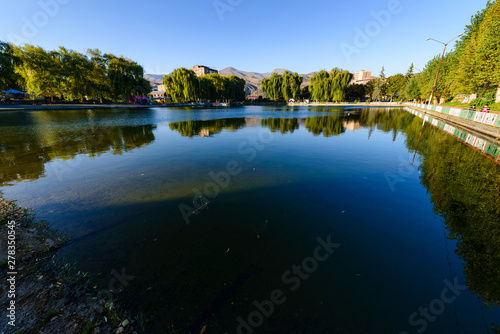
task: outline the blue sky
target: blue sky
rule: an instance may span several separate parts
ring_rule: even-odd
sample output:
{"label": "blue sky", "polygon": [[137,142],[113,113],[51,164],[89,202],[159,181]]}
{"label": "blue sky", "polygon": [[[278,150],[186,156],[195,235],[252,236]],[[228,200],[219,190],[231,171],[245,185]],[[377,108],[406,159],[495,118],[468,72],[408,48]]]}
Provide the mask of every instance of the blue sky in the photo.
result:
{"label": "blue sky", "polygon": [[417,69],[423,69],[428,60],[442,52],[443,45],[425,40],[428,36],[446,42],[463,31],[471,16],[486,6],[486,0],[461,1],[451,0],[353,0],[349,1],[331,0],[310,0],[306,1],[286,0],[163,0],[123,1],[69,0],[34,0],[12,1],[2,0],[0,15],[0,39],[19,44],[29,43],[52,49],[62,46],[82,52],[89,48],[98,48],[104,52],[127,56],[145,67],[147,73],[166,74],[178,67],[191,67],[196,64],[203,64],[220,70],[229,66],[246,71],[269,72],[276,68],[284,68],[302,73],[337,67],[352,71],[371,70],[376,76],[384,65],[387,75],[406,72],[412,61]]}

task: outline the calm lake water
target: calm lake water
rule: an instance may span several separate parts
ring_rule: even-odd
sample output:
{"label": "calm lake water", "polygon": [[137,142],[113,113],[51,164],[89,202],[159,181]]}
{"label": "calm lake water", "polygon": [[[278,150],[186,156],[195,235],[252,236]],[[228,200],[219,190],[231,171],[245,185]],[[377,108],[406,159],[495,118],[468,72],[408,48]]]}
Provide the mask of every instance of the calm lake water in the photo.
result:
{"label": "calm lake water", "polygon": [[204,325],[209,333],[494,333],[500,324],[500,166],[440,130],[426,123],[415,163],[411,164],[422,121],[402,109],[366,108],[298,108],[246,107],[226,110],[156,109],[137,111],[45,111],[0,113],[0,188],[5,198],[18,200],[18,204],[34,208],[37,216],[73,238],[58,254],[92,276],[96,296],[112,298],[142,326],[145,333],[199,333]]}

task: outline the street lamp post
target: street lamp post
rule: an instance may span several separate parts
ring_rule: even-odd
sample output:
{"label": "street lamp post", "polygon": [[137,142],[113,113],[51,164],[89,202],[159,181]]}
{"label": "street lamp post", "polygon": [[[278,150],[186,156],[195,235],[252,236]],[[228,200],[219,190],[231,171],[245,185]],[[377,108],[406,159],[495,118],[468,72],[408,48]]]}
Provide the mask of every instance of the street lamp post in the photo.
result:
{"label": "street lamp post", "polygon": [[[436,87],[439,74],[442,63],[445,53],[448,44],[457,38],[463,35],[463,33],[462,33],[450,40],[449,42],[445,43],[442,42],[431,38],[427,38],[426,41],[431,40],[440,43],[444,45],[444,49],[441,57],[440,62],[436,76],[429,100],[428,105],[430,105],[432,100],[433,95]],[[425,116],[422,123],[422,125],[421,130],[419,136],[414,154],[412,162],[412,166],[413,165],[419,145],[423,131],[423,130],[425,123]]]}
{"label": "street lamp post", "polygon": [[436,76],[434,84],[432,90],[428,105],[430,105],[433,97],[434,92],[436,87],[439,74],[442,63],[445,53],[446,49],[448,44],[457,38],[463,35],[463,33],[460,34],[452,39],[448,42],[446,43],[436,40],[432,38],[427,38],[426,41],[431,40],[440,43],[444,45],[444,49],[441,57],[440,62]]}

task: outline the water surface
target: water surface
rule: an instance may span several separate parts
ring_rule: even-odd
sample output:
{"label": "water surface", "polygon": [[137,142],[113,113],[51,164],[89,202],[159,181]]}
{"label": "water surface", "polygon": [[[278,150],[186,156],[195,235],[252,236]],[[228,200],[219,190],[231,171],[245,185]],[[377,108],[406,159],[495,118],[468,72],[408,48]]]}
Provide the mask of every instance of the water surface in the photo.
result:
{"label": "water surface", "polygon": [[[493,333],[492,324],[500,325],[499,220],[500,182],[498,165],[438,129],[426,125],[415,164],[411,164],[422,121],[401,109],[365,108],[301,108],[247,107],[224,110],[155,109],[139,111],[48,111],[0,113],[0,175],[4,196],[35,209],[35,213],[74,239],[58,254],[94,277],[97,286],[95,294],[106,289],[149,333],[180,332],[199,333],[204,324],[214,333],[308,333]],[[336,244],[334,252],[323,262],[313,261],[320,238]],[[114,270],[132,277],[121,291],[110,285]],[[282,292],[279,305],[262,304],[277,290]],[[268,305],[258,315],[256,304]]]}

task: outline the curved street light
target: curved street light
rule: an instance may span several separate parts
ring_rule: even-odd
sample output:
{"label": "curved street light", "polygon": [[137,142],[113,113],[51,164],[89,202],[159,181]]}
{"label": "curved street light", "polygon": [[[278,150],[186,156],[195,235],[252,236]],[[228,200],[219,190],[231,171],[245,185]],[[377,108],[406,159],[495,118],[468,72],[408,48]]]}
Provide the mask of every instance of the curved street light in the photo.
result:
{"label": "curved street light", "polygon": [[[432,100],[433,95],[436,87],[439,74],[442,63],[445,53],[448,44],[450,43],[457,38],[463,35],[463,33],[462,33],[452,39],[448,42],[446,43],[436,40],[432,38],[427,38],[426,41],[431,40],[440,43],[444,45],[444,49],[441,57],[440,62],[436,76],[435,80],[429,100],[428,105],[430,105]],[[425,118],[424,116],[420,133],[412,161],[412,165],[413,165],[419,145],[423,131],[423,130],[425,123]]]}
{"label": "curved street light", "polygon": [[431,40],[440,43],[444,45],[444,49],[442,54],[440,62],[436,76],[434,84],[432,90],[428,105],[430,105],[432,100],[433,95],[436,87],[439,74],[442,63],[445,53],[446,49],[448,44],[457,38],[463,35],[463,33],[460,34],[449,41],[450,42],[445,43],[432,38],[427,38],[426,41]]}

